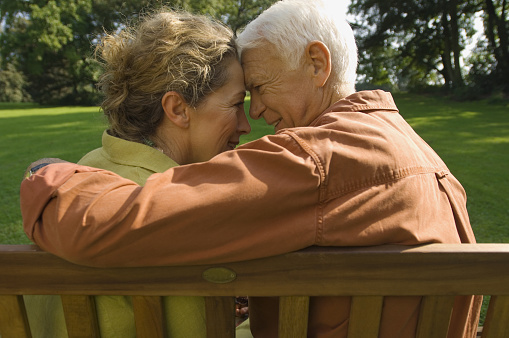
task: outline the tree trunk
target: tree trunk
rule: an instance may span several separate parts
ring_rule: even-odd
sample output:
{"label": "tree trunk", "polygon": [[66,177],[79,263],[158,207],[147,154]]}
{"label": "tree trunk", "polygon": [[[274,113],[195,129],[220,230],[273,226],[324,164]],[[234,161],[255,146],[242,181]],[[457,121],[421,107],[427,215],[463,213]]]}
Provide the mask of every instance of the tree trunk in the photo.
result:
{"label": "tree trunk", "polygon": [[500,47],[502,56],[502,60],[504,60],[503,69],[503,73],[506,80],[509,76],[509,34],[508,32],[509,28],[509,24],[506,20],[506,10],[507,2],[508,1],[504,0],[502,4],[502,11],[500,16],[497,21],[498,31],[500,43]]}
{"label": "tree trunk", "polygon": [[[486,32],[486,35],[490,44],[493,49],[495,57],[497,61],[497,71],[500,81],[503,83],[505,92],[509,93],[509,84],[507,84],[507,78],[509,78],[509,39],[507,29],[508,25],[506,21],[505,14],[507,4],[506,0],[503,1],[502,6],[502,10],[500,18],[496,13],[496,11],[493,0],[485,0],[485,9],[487,16],[487,22],[488,28]],[[498,41],[496,40],[498,35]]]}
{"label": "tree trunk", "polygon": [[497,60],[498,62],[501,56],[499,54],[499,50],[495,34],[497,18],[494,5],[492,0],[485,0],[485,9],[487,16],[487,24],[486,35],[490,44],[494,51]]}
{"label": "tree trunk", "polygon": [[461,65],[460,60],[461,54],[461,50],[459,42],[459,36],[458,13],[458,0],[451,0],[449,6],[450,21],[451,33],[451,40],[452,50],[454,58],[454,62],[453,87],[460,87],[464,86],[464,83],[461,71]]}
{"label": "tree trunk", "polygon": [[443,68],[442,75],[444,76],[445,86],[450,87],[453,85],[454,73],[451,56],[451,35],[447,11],[447,0],[444,0],[444,11],[441,19],[443,30],[443,44],[444,42],[443,49],[442,58]]}

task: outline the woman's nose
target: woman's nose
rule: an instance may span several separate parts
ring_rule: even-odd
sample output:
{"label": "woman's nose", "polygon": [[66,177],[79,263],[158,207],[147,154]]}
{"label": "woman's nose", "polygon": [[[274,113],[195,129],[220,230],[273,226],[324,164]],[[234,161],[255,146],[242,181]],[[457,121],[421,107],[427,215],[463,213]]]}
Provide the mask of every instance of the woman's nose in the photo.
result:
{"label": "woman's nose", "polygon": [[246,115],[244,111],[242,110],[243,111],[239,112],[238,122],[238,126],[237,128],[241,135],[242,134],[249,134],[251,131],[251,127]]}

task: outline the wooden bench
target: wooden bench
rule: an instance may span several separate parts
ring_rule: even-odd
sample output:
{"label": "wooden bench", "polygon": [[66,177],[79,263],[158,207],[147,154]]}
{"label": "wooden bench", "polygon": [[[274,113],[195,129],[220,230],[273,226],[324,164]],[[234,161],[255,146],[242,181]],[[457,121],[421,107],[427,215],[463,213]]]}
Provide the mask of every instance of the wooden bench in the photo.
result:
{"label": "wooden bench", "polygon": [[99,337],[93,295],[132,295],[138,337],[163,337],[164,319],[160,295],[184,295],[205,296],[208,337],[234,337],[234,295],[280,296],[280,337],[296,338],[306,336],[309,296],[353,296],[348,337],[377,337],[383,296],[408,295],[424,296],[419,320],[418,337],[446,337],[454,295],[490,295],[491,299],[481,337],[509,337],[509,244],[431,244],[416,247],[388,246],[361,248],[311,248],[279,256],[237,263],[200,266],[128,268],[92,268],[75,265],[42,251],[35,246],[21,245],[0,245],[0,332],[3,337],[31,337],[22,295],[35,294],[61,294],[69,337]]}

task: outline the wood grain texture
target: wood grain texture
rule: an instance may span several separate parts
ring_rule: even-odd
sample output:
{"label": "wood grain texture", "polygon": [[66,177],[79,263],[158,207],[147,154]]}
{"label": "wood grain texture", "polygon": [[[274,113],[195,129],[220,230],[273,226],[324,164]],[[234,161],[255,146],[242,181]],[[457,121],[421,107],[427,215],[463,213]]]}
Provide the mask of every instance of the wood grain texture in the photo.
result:
{"label": "wood grain texture", "polygon": [[482,338],[509,337],[509,296],[492,296],[489,305],[483,329]]}
{"label": "wood grain texture", "polygon": [[14,295],[0,295],[0,337],[7,337],[30,338],[32,337],[25,309],[24,301],[22,296]]}
{"label": "wood grain texture", "polygon": [[348,338],[362,337],[365,338],[374,338],[378,337],[379,328],[382,314],[383,300],[383,296],[357,296],[352,298],[348,330]]}
{"label": "wood grain texture", "polygon": [[279,304],[279,338],[306,338],[307,334],[309,305],[309,297],[303,296],[286,296],[284,297],[280,297]]}
{"label": "wood grain texture", "polygon": [[455,298],[454,296],[427,296],[422,299],[419,321],[417,329],[417,338],[439,338],[447,336],[448,329]]}
{"label": "wood grain texture", "polygon": [[137,338],[165,338],[166,336],[165,321],[162,297],[158,296],[132,296],[133,308]]}
{"label": "wood grain texture", "polygon": [[205,297],[206,322],[207,336],[209,338],[235,338],[235,298],[230,296],[231,297]]}
{"label": "wood grain texture", "polygon": [[65,320],[69,337],[70,338],[83,338],[81,337],[99,338],[100,334],[96,310],[94,297],[85,295],[62,295],[61,297]]}

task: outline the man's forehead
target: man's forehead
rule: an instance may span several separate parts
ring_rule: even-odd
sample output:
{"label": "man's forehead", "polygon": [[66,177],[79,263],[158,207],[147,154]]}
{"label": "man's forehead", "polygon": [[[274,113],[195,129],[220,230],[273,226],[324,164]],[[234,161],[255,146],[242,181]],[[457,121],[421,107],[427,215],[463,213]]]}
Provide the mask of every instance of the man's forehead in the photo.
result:
{"label": "man's forehead", "polygon": [[275,55],[271,49],[264,46],[261,47],[251,48],[242,52],[241,61],[242,66],[244,70],[246,77],[258,76],[262,76],[270,72],[274,65],[279,62],[279,58]]}
{"label": "man's forehead", "polygon": [[269,62],[280,59],[280,55],[276,47],[272,44],[267,42],[268,43],[262,43],[254,47],[247,48],[242,51],[241,56],[241,62],[242,64],[246,63],[247,64],[261,62]]}
{"label": "man's forehead", "polygon": [[241,55],[241,61],[242,67],[250,67],[262,61],[263,61],[263,54],[260,46],[255,48],[251,48],[243,51]]}
{"label": "man's forehead", "polygon": [[255,85],[255,84],[260,82],[260,76],[256,76],[256,75],[250,72],[245,72],[244,74],[245,86],[248,91],[252,89]]}
{"label": "man's forehead", "polygon": [[259,81],[265,72],[266,72],[265,67],[266,62],[263,57],[263,53],[261,53],[260,48],[251,48],[242,52],[241,62],[244,72],[246,87],[251,87],[255,82]]}

